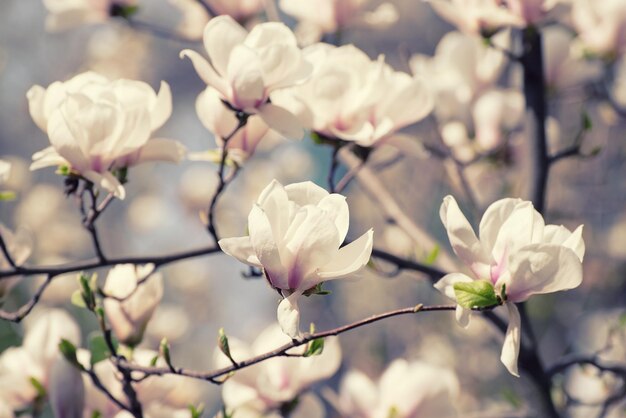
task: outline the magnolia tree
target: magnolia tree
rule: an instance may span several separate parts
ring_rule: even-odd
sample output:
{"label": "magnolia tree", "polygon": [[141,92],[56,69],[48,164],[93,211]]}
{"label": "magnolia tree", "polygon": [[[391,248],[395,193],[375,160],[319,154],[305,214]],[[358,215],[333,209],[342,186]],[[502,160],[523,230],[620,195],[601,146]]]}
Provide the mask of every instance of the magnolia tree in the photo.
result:
{"label": "magnolia tree", "polygon": [[[47,15],[39,24],[62,44],[58,54],[71,55],[67,46],[87,35],[87,48],[64,65],[19,73],[25,87],[13,96],[3,86],[4,106],[25,133],[5,133],[0,164],[0,319],[0,418],[324,417],[417,418],[468,417],[626,417],[626,368],[623,264],[625,243],[623,119],[626,115],[626,3],[622,0],[449,0],[378,2],[363,0],[171,0],[163,3],[126,0],[43,0]],[[5,46],[5,86],[18,86],[13,66],[25,67],[25,53],[9,41]],[[149,81],[159,64],[172,67],[156,90]],[[28,28],[38,24],[36,16],[28,12]],[[2,22],[12,27],[10,11]]]}

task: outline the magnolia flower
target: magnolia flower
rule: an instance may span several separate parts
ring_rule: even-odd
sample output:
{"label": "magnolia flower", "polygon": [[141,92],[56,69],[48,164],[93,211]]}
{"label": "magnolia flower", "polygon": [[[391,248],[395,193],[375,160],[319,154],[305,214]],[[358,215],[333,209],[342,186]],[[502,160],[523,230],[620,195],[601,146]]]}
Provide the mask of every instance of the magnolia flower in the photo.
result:
{"label": "magnolia flower", "polygon": [[311,74],[311,65],[303,59],[301,51],[297,46],[295,37],[288,27],[281,23],[271,22],[259,24],[249,33],[229,16],[224,15],[211,19],[204,29],[204,45],[209,57],[210,63],[196,52],[188,49],[182,51],[180,56],[190,58],[199,76],[209,85],[219,91],[221,98],[237,110],[250,114],[258,114],[269,126],[288,138],[300,138],[304,134],[301,125],[297,118],[287,110],[270,102],[270,93],[304,81]]}
{"label": "magnolia flower", "polygon": [[162,81],[159,93],[155,94],[150,86],[143,82],[123,79],[111,81],[96,73],[87,72],[78,75],[66,82],[55,82],[46,89],[40,86],[34,86],[27,93],[30,113],[34,121],[49,137],[52,146],[34,154],[31,170],[58,165],[68,165],[71,170],[123,199],[125,194],[123,187],[112,171],[149,161],[164,161],[179,162],[186,150],[179,142],[166,139],[150,139],[151,133],[161,127],[171,114],[171,92],[168,84]]}
{"label": "magnolia flower", "polygon": [[[198,96],[196,103],[196,111],[203,125],[214,134],[216,145],[220,148],[220,152],[217,156],[217,162],[221,157],[221,150],[224,145],[224,138],[229,136],[237,127],[239,123],[237,118],[230,109],[227,108],[221,100],[217,91],[210,86]],[[229,153],[229,157],[239,164],[242,164],[247,158],[253,154],[258,144],[268,133],[270,129],[261,117],[257,115],[253,115],[248,118],[246,125],[236,131],[235,135],[229,139],[226,147]],[[207,159],[206,153],[198,153],[190,155],[190,159],[198,160]]]}
{"label": "magnolia flower", "polygon": [[110,270],[103,289],[105,294],[104,305],[105,313],[113,331],[120,342],[129,345],[134,346],[141,342],[146,327],[163,295],[163,279],[161,273],[153,273],[154,265],[135,266],[131,264],[121,264]]}
{"label": "magnolia flower", "polygon": [[308,32],[306,38],[317,41],[324,34],[334,33],[350,26],[358,26],[362,25],[380,28],[387,27],[398,20],[398,13],[393,4],[386,2],[378,6],[375,10],[367,12],[366,9],[371,0],[319,0],[315,2],[296,0],[280,0],[279,7],[287,14],[296,18],[301,23],[298,32]]}
{"label": "magnolia flower", "polygon": [[[496,49],[488,47],[478,38],[466,35],[459,32],[449,32],[441,39],[436,48],[434,57],[418,54],[413,56],[410,61],[410,66],[413,74],[428,81],[428,87],[435,93],[435,114],[440,121],[459,120],[467,123],[470,118],[469,110],[473,101],[485,91],[494,88],[502,73],[506,60],[504,54]],[[492,42],[496,43],[504,48],[508,47],[508,38],[504,34],[493,37]]]}
{"label": "magnolia flower", "polygon": [[306,126],[325,136],[351,141],[366,147],[378,145],[390,139],[395,132],[404,127],[423,119],[431,110],[433,106],[432,96],[422,78],[415,78],[403,72],[395,71],[385,63],[382,56],[376,61],[372,61],[365,53],[352,45],[337,47],[326,44],[316,44],[304,50],[305,56],[314,66],[314,71],[310,80],[276,96],[276,102],[296,110]]}
{"label": "magnolia flower", "polygon": [[[226,409],[235,413],[235,417],[248,415],[252,417],[268,416],[279,411],[282,406],[298,398],[303,392],[314,384],[330,377],[337,371],[341,362],[341,352],[338,340],[334,338],[326,338],[323,351],[320,355],[303,358],[276,357],[240,371],[226,381],[223,386],[222,397]],[[277,326],[273,325],[264,330],[251,346],[233,338],[228,339],[232,357],[239,361],[268,352],[291,341]],[[217,367],[226,367],[232,363],[221,351],[215,350],[215,362]],[[303,354],[305,347],[289,350],[289,354]],[[314,398],[307,401],[312,409],[319,408],[314,405],[319,402]],[[289,415],[295,417],[315,416],[303,414],[311,410]],[[319,417],[324,417],[323,412]]]}
{"label": "magnolia flower", "polygon": [[619,0],[605,0],[601,1],[593,0],[571,0],[572,6],[571,15],[573,24],[583,45],[589,51],[601,55],[611,57],[623,54],[626,50],[626,2]]}
{"label": "magnolia flower", "polygon": [[285,186],[274,180],[262,192],[248,217],[249,236],[222,239],[218,243],[224,252],[247,264],[264,269],[265,275],[270,285],[285,297],[278,307],[278,320],[284,332],[295,339],[299,334],[299,314],[298,300],[306,291],[314,288],[324,281],[349,276],[367,264],[372,250],[373,233],[371,229],[353,242],[339,249],[348,232],[349,220],[349,211],[344,195],[332,194],[311,182],[297,183]]}
{"label": "magnolia flower", "polygon": [[524,99],[522,93],[517,90],[491,90],[480,96],[473,105],[472,113],[476,143],[481,151],[492,151],[498,148],[502,145],[504,138],[504,133],[516,127],[521,123],[524,112]]}
{"label": "magnolia flower", "polygon": [[27,407],[37,396],[37,392],[30,379],[35,379],[45,388],[50,390],[52,369],[55,362],[61,357],[58,347],[61,340],[65,339],[76,345],[80,343],[80,329],[71,316],[64,311],[56,309],[51,309],[35,317],[27,319],[27,326],[22,346],[9,348],[0,355],[0,402],[3,400],[9,405],[10,409],[17,410]]}
{"label": "magnolia flower", "polygon": [[[511,374],[518,376],[517,359],[520,347],[521,325],[519,313],[515,303],[524,302],[533,295],[549,293],[576,288],[582,282],[582,261],[585,250],[582,234],[582,225],[572,232],[562,226],[545,225],[542,217],[534,208],[531,202],[509,198],[500,200],[489,206],[480,223],[478,238],[452,196],[447,196],[441,206],[440,215],[455,253],[471,270],[471,276],[460,273],[452,273],[445,276],[435,284],[436,288],[450,298],[456,300],[458,295],[455,285],[461,283],[485,282],[493,286],[496,295],[503,295],[502,301],[508,309],[509,321],[500,360]],[[470,311],[458,304],[456,314],[458,322],[464,327],[468,325]]]}
{"label": "magnolia flower", "polygon": [[[31,244],[23,233],[15,234],[3,225],[0,222],[0,236],[4,242],[5,245],[15,264],[19,266],[23,264],[30,255],[32,248]],[[20,279],[20,277],[6,277],[4,278],[0,278],[0,300],[2,300],[10,291]],[[9,261],[5,257],[3,253],[0,257],[0,269],[7,270],[11,268]]]}
{"label": "magnolia flower", "polygon": [[82,418],[84,406],[84,386],[81,372],[76,366],[69,363],[65,358],[59,357],[54,364],[52,368],[50,381],[49,400],[51,406],[54,413],[55,417],[72,418]]}
{"label": "magnolia flower", "polygon": [[89,24],[105,22],[114,14],[116,8],[131,6],[135,4],[137,0],[74,0],[70,1],[66,0],[43,0],[43,3],[49,14],[46,19],[46,29],[52,31],[59,31],[68,29],[83,24]]}
{"label": "magnolia flower", "polygon": [[332,403],[342,416],[354,418],[408,418],[433,417],[442,418],[456,416],[453,399],[458,396],[459,384],[457,377],[452,371],[444,368],[430,365],[421,361],[408,362],[403,359],[397,359],[389,365],[377,383],[373,382],[362,372],[355,370],[349,371],[343,378],[338,396],[332,393],[329,397]]}

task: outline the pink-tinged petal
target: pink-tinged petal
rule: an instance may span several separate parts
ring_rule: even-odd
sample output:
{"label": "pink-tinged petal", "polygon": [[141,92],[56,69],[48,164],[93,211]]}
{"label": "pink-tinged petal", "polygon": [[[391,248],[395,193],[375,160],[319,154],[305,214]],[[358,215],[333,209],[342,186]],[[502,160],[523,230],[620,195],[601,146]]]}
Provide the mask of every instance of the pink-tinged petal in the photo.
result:
{"label": "pink-tinged petal", "polygon": [[301,139],[304,135],[304,130],[302,124],[298,118],[286,109],[270,103],[268,103],[259,108],[259,116],[266,122],[269,127],[288,139]]}
{"label": "pink-tinged petal", "polygon": [[449,195],[444,198],[443,204],[440,209],[440,217],[449,237],[450,243],[456,255],[466,264],[471,267],[477,264],[491,264],[491,258],[485,250],[482,243],[477,238],[469,222],[460,209],[454,197]]}
{"label": "pink-tinged petal", "polygon": [[109,172],[98,173],[94,171],[86,171],[81,173],[81,175],[99,187],[113,193],[115,197],[123,201],[125,197],[125,189],[121,184],[116,177]]}
{"label": "pink-tinged petal", "polygon": [[300,318],[300,314],[298,304],[298,299],[302,293],[300,292],[295,292],[288,297],[282,300],[279,305],[277,311],[277,319],[282,330],[285,334],[294,339],[300,336],[299,326]]}
{"label": "pink-tinged petal", "polygon": [[233,90],[232,96],[234,100],[230,103],[235,107],[242,110],[253,112],[267,100],[264,80],[257,52],[243,45],[237,45],[231,53],[231,57],[227,69],[227,78],[231,85]]}
{"label": "pink-tinged petal", "polygon": [[29,107],[29,111],[32,118],[35,123],[42,131],[47,132],[47,119],[44,113],[44,100],[46,93],[46,89],[39,85],[35,85],[29,89],[26,95],[28,100]]}
{"label": "pink-tinged petal", "polygon": [[375,132],[373,125],[364,119],[347,127],[338,128],[332,124],[330,127],[330,132],[336,137],[348,141],[353,141],[363,146],[372,146]]}
{"label": "pink-tinged petal", "polygon": [[356,240],[349,244],[339,249],[333,260],[320,269],[318,273],[318,277],[323,280],[327,280],[341,278],[356,272],[365,266],[369,261],[371,255],[373,244],[373,230],[371,229]]}
{"label": "pink-tinged petal", "polygon": [[281,255],[277,243],[275,239],[270,221],[260,206],[255,204],[250,213],[248,219],[248,225],[251,244],[260,262],[263,266],[270,282],[275,287],[281,289],[288,289],[288,278],[281,260]]}
{"label": "pink-tinged petal", "polygon": [[57,166],[65,164],[69,164],[65,159],[58,154],[54,147],[51,146],[35,153],[32,157],[33,161],[30,166],[30,170],[36,170],[42,168],[53,166]]}
{"label": "pink-tinged petal", "polygon": [[543,243],[561,245],[573,250],[579,258],[582,263],[585,251],[585,245],[582,237],[583,225],[581,225],[571,232],[566,228],[562,226],[552,225],[547,225],[544,230]]}
{"label": "pink-tinged petal", "polygon": [[[509,258],[509,270],[513,273],[510,282],[506,284],[506,292],[508,299],[513,302],[521,302],[526,300],[534,294],[543,294],[572,289],[578,287],[582,281],[582,264],[576,253],[572,249],[562,246],[550,244],[534,244],[518,251]],[[496,288],[503,284],[497,283]]]}
{"label": "pink-tinged petal", "polygon": [[212,64],[219,75],[226,76],[229,62],[230,54],[238,44],[242,44],[248,34],[246,30],[228,15],[222,15],[211,19],[204,29],[203,42]]}
{"label": "pink-tinged petal", "polygon": [[243,263],[257,267],[263,267],[255,253],[249,236],[245,236],[243,237],[239,237],[225,238],[218,241],[218,244],[224,253],[237,259]]}
{"label": "pink-tinged petal", "polygon": [[179,142],[172,139],[154,138],[147,141],[145,145],[140,148],[138,156],[132,161],[132,165],[155,161],[163,161],[167,162],[178,163],[184,159],[187,151],[185,146]]}
{"label": "pink-tinged petal", "polygon": [[449,298],[456,301],[456,295],[454,289],[454,284],[459,283],[468,282],[472,282],[475,280],[464,274],[460,273],[451,273],[446,275],[436,282],[434,285],[435,288]]}
{"label": "pink-tinged petal", "polygon": [[206,59],[196,52],[192,50],[187,49],[180,52],[180,59],[186,57],[191,60],[194,67],[199,76],[206,84],[211,86],[218,90],[224,98],[229,99],[231,95],[231,90],[228,84],[213,68]]}
{"label": "pink-tinged petal", "polygon": [[289,200],[294,202],[299,206],[304,206],[309,204],[317,206],[321,200],[329,195],[328,191],[316,184],[310,181],[304,181],[306,182],[293,183],[286,186],[285,187]]}
{"label": "pink-tinged petal", "polygon": [[337,229],[333,221],[329,219],[324,211],[312,205],[308,205],[300,208],[294,217],[284,237],[285,250],[290,255],[289,272],[289,289],[296,289],[313,287],[318,282],[312,283],[307,279],[317,280],[313,273],[327,264],[329,260],[334,260],[341,242]]}
{"label": "pink-tinged petal", "polygon": [[345,197],[339,194],[334,193],[323,198],[317,205],[317,207],[325,211],[330,219],[333,220],[339,232],[340,239],[343,243],[347,234],[349,227],[349,209]]}
{"label": "pink-tinged petal", "polygon": [[508,311],[509,321],[501,353],[500,360],[511,374],[519,378],[518,365],[518,361],[521,339],[521,321],[518,309],[514,303],[506,303]]}
{"label": "pink-tinged petal", "polygon": [[506,198],[497,201],[491,204],[484,213],[479,226],[479,233],[480,239],[483,243],[486,249],[491,252],[497,240],[499,231],[504,223],[509,217],[516,207],[522,203],[522,199]]}
{"label": "pink-tinged petal", "polygon": [[169,84],[164,81],[161,81],[160,89],[156,97],[156,101],[150,110],[150,127],[153,132],[160,128],[165,123],[172,113],[172,96]]}
{"label": "pink-tinged petal", "polygon": [[[394,128],[398,129],[421,120],[431,112],[434,106],[434,98],[430,88],[429,88],[424,80],[417,78],[413,78],[395,96],[393,100],[385,110],[385,114],[389,116],[394,122]],[[396,78],[409,78],[408,74],[400,73],[396,73]]]}
{"label": "pink-tinged petal", "polygon": [[268,22],[254,27],[245,40],[245,45],[257,49],[266,47],[275,44],[285,44],[293,46],[297,46],[297,41],[294,34],[287,26],[282,23],[274,22]]}

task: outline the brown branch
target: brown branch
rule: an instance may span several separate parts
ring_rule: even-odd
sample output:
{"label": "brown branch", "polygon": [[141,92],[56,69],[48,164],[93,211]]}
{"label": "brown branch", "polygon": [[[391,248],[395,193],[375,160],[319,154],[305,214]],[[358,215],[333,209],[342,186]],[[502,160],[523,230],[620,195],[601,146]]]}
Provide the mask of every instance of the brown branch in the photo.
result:
{"label": "brown branch", "polygon": [[19,322],[29,314],[38,302],[43,294],[48,285],[51,283],[54,276],[49,274],[46,279],[39,287],[29,301],[14,312],[9,312],[0,309],[0,318],[12,322]]}
{"label": "brown branch", "polygon": [[445,311],[454,311],[457,305],[442,305],[424,306],[418,303],[418,305],[386,312],[381,314],[371,316],[367,318],[336,328],[311,334],[306,334],[301,337],[281,346],[276,349],[243,361],[237,362],[233,365],[212,371],[205,372],[182,368],[158,367],[150,367],[140,366],[124,360],[120,360],[120,366],[130,371],[140,372],[146,375],[158,375],[175,374],[211,382],[217,384],[224,383],[217,378],[230,374],[236,371],[275,357],[294,356],[287,351],[306,344],[313,340],[341,334],[351,330],[395,316],[414,314],[422,312]]}

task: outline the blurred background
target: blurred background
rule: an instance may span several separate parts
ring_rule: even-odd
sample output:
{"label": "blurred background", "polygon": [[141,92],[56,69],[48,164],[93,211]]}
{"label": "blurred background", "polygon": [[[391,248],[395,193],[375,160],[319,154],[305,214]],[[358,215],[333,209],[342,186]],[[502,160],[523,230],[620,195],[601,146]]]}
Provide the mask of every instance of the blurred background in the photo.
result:
{"label": "blurred background", "polygon": [[[188,60],[179,59],[180,49],[191,48],[202,51],[202,43],[159,36],[145,26],[131,27],[121,18],[52,34],[45,29],[46,10],[38,0],[3,0],[0,4],[0,157],[13,163],[11,175],[4,188],[17,192],[16,200],[0,202],[0,223],[29,235],[34,247],[28,265],[56,264],[94,256],[74,200],[63,195],[63,180],[52,169],[28,171],[32,154],[48,146],[48,140],[30,118],[26,93],[32,85],[45,86],[91,69],[110,77],[144,80],[156,89],[162,79],[171,85],[174,103],[172,116],[157,135],[179,140],[193,152],[215,147],[212,135],[201,125],[194,108],[196,97],[205,87]],[[601,344],[624,308],[626,297],[626,144],[624,119],[606,101],[589,99],[588,90],[578,88],[550,97],[550,112],[557,127],[549,145],[553,151],[570,144],[580,129],[582,108],[588,114],[594,128],[584,138],[583,150],[594,157],[566,159],[556,164],[549,178],[546,223],[563,224],[571,229],[585,223],[585,280],[577,290],[532,299],[529,308],[544,360],[549,364],[568,352]],[[475,320],[467,331],[455,325],[452,314],[395,318],[347,333],[340,338],[344,359],[340,372],[320,386],[336,389],[344,370],[357,368],[376,378],[394,358],[420,359],[451,368],[459,375],[462,391],[458,408],[467,416],[482,416],[479,411],[516,408],[528,401],[529,383],[506,374],[498,361],[502,338],[486,321]],[[262,278],[245,278],[248,267],[225,255],[212,255],[163,267],[166,294],[148,327],[142,347],[156,350],[163,336],[171,342],[175,364],[202,370],[211,368],[218,329],[223,326],[229,335],[250,342],[268,325],[275,321],[278,298]],[[207,208],[217,183],[216,164],[186,161],[178,165],[159,163],[132,168],[125,201],[115,201],[98,221],[103,247],[108,256],[159,255],[209,245],[211,241],[198,214]],[[441,244],[441,252],[450,252],[437,212],[444,196],[452,192],[468,214],[474,206],[474,225],[488,204],[506,195],[524,197],[527,161],[524,131],[511,129],[501,150],[459,170],[459,165],[436,153],[396,158],[394,164],[373,169],[376,176],[412,220]],[[313,321],[319,330],[338,326],[379,312],[420,303],[447,303],[424,275],[408,272],[393,273],[394,267],[378,261],[355,279],[329,283],[330,296],[312,296],[302,303],[303,325]],[[307,138],[300,142],[276,141],[262,145],[221,199],[217,215],[221,237],[245,235],[247,214],[260,192],[274,177],[284,184],[310,179],[325,188],[332,150]],[[439,40],[454,28],[436,17],[428,4],[413,0],[397,0],[398,21],[387,28],[352,27],[342,32],[341,43],[353,43],[373,58],[382,53],[395,69],[410,72],[409,59],[415,54],[434,55]],[[403,257],[423,260],[423,253],[433,251],[414,243],[403,229],[387,222],[386,216],[355,180],[346,190],[351,213],[351,238],[374,226],[375,246]],[[68,302],[77,285],[75,274],[55,279],[32,314],[47,307],[64,307],[80,322],[85,340],[97,327],[92,317]],[[136,20],[171,31],[184,22],[182,12],[164,0],[142,0]],[[443,142],[434,116],[405,131],[445,156],[452,148]],[[43,278],[31,277],[21,281],[3,307],[12,311],[26,301]],[[204,382],[193,382],[194,394],[212,413],[220,407],[220,388]],[[0,321],[0,350],[21,343],[23,326]],[[498,83],[520,89],[519,71],[510,67],[500,78]],[[395,154],[381,149],[376,158],[383,160]],[[292,28],[296,23],[292,17],[280,14]]]}

